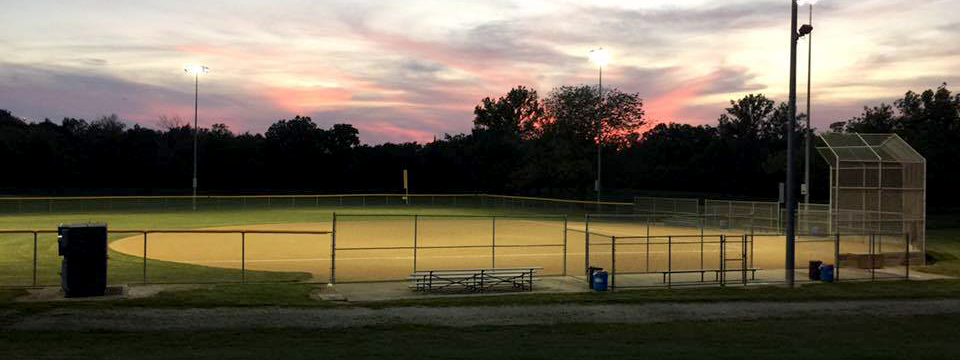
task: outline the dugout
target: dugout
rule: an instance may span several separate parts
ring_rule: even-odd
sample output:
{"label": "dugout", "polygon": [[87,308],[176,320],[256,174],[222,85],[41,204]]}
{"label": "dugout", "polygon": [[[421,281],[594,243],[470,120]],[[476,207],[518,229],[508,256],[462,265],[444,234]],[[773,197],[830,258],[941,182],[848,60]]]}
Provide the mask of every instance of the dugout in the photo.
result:
{"label": "dugout", "polygon": [[816,149],[830,166],[829,178],[830,198],[829,205],[831,233],[848,234],[905,234],[910,236],[910,243],[913,250],[925,251],[925,228],[926,160],[897,134],[869,134],[828,132],[819,135],[821,143]]}

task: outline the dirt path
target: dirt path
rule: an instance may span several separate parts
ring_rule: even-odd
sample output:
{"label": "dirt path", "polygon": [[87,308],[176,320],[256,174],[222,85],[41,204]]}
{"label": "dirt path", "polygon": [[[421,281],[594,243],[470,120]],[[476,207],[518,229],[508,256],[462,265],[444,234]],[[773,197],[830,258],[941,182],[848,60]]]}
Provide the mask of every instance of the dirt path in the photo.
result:
{"label": "dirt path", "polygon": [[960,299],[945,300],[885,301],[763,302],[662,303],[631,305],[557,305],[489,307],[404,307],[378,309],[359,308],[321,309],[287,308],[129,309],[95,310],[87,309],[61,309],[38,314],[24,315],[0,314],[0,329],[12,330],[107,331],[159,331],[273,328],[296,328],[311,329],[401,325],[419,325],[460,327],[502,325],[545,325],[561,323],[649,323],[735,319],[747,320],[752,319],[830,315],[835,316],[904,316],[960,313]]}

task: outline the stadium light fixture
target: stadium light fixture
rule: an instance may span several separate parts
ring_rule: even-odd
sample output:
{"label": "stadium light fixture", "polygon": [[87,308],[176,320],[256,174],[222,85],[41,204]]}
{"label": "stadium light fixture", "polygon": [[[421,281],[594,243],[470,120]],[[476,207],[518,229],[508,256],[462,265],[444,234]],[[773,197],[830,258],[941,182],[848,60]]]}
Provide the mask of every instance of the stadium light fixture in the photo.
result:
{"label": "stadium light fixture", "polygon": [[[603,68],[609,64],[611,57],[608,51],[607,51],[601,47],[590,51],[589,56],[590,61],[597,65],[599,69],[598,87],[599,103],[603,104],[602,75]],[[597,132],[597,177],[595,183],[596,198],[598,205],[601,200],[601,171],[602,127],[602,122],[600,108],[598,105],[598,110],[596,122]]]}
{"label": "stadium light fixture", "polygon": [[590,51],[590,61],[600,67],[604,67],[608,65],[611,58],[609,52],[602,48],[595,49]]}
{"label": "stadium light fixture", "polygon": [[184,68],[185,73],[192,74],[195,78],[195,97],[194,128],[193,126],[194,133],[193,156],[193,174],[192,187],[193,191],[192,200],[192,209],[196,211],[196,203],[198,182],[197,177],[197,159],[198,137],[198,85],[199,75],[205,73],[209,72],[209,68],[201,65],[189,65]]}

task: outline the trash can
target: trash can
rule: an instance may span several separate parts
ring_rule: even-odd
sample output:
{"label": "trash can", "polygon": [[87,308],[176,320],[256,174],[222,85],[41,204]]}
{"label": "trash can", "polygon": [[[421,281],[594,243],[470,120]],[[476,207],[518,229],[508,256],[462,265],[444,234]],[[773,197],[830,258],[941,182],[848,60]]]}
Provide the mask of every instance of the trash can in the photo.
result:
{"label": "trash can", "polygon": [[823,265],[820,270],[820,281],[832,283],[834,280],[834,265]]}
{"label": "trash can", "polygon": [[589,289],[594,289],[594,284],[593,282],[594,274],[599,271],[603,270],[603,268],[599,267],[595,267],[590,266],[588,269],[587,275]]}
{"label": "trash can", "polygon": [[824,262],[817,260],[810,260],[809,263],[809,280],[814,281],[819,281],[821,277],[821,267]]}
{"label": "trash can", "polygon": [[601,271],[596,271],[593,275],[591,283],[594,290],[599,292],[602,291],[607,291],[608,285],[608,272],[600,270]]}
{"label": "trash can", "polygon": [[101,296],[105,294],[107,278],[107,226],[103,224],[80,224],[78,225],[59,225],[58,230],[58,254],[63,257],[61,265],[61,285],[66,297]]}

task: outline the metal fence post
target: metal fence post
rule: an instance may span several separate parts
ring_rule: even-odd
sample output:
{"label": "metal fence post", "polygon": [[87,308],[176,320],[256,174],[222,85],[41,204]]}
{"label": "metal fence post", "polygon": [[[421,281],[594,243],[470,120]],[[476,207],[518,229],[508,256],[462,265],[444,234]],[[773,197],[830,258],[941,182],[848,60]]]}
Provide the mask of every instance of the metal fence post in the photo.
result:
{"label": "metal fence post", "polygon": [[725,270],[726,272],[725,263],[726,265],[725,258],[726,235],[720,235],[719,263],[720,272],[718,274],[719,284],[721,287],[725,285]]}
{"label": "metal fence post", "polygon": [[496,250],[495,252],[496,246],[496,216],[492,216],[492,235],[491,252],[492,268],[496,268]]}
{"label": "metal fence post", "polygon": [[36,230],[33,233],[33,266],[32,270],[33,276],[33,285],[34,287],[38,286],[38,236]]}
{"label": "metal fence post", "polygon": [[147,258],[148,260],[147,253],[147,242],[148,232],[144,231],[143,234],[143,262],[142,267],[143,267],[142,271],[143,283],[145,286],[147,283]]}
{"label": "metal fence post", "polygon": [[417,247],[418,241],[418,229],[419,215],[415,214],[414,219],[413,254],[413,271],[416,272],[417,270],[417,255],[418,251]]}
{"label": "metal fence post", "polygon": [[[585,214],[585,233],[584,231],[585,238],[585,268],[584,270],[586,275],[589,276],[589,272],[590,262],[589,258],[590,248],[590,234],[589,227],[590,223],[589,218],[589,214]],[[589,282],[593,280],[588,279]]]}
{"label": "metal fence post", "polygon": [[840,279],[840,234],[836,232],[835,237],[834,255],[835,263],[835,274],[834,281],[839,283]]}
{"label": "metal fence post", "polygon": [[869,254],[870,264],[871,280],[874,281],[876,280],[875,272],[876,266],[874,250],[875,250],[875,235],[870,235],[869,242]]}
{"label": "metal fence post", "polygon": [[749,235],[744,234],[742,238],[741,251],[741,256],[742,282],[745,287],[747,284],[747,236]]}
{"label": "metal fence post", "polygon": [[668,288],[672,288],[672,236],[668,236],[668,275],[667,273],[668,279]]}
{"label": "metal fence post", "polygon": [[245,232],[241,230],[241,282],[245,282]]}
{"label": "metal fence post", "polygon": [[904,235],[906,243],[904,244],[906,245],[905,250],[905,278],[906,280],[910,280],[910,260],[911,262],[910,255],[910,234],[908,233]]}
{"label": "metal fence post", "polygon": [[567,216],[565,213],[563,216],[563,263],[562,261],[563,266],[563,270],[562,275],[567,277],[567,264],[568,242],[567,236],[568,228],[568,221]]}
{"label": "metal fence post", "polygon": [[337,219],[336,212],[333,212],[332,217],[332,222],[331,245],[331,254],[330,258],[331,262],[330,284],[336,284],[336,276],[335,278],[336,270],[335,263],[336,243],[337,223]]}
{"label": "metal fence post", "polygon": [[616,269],[616,236],[611,236],[611,266],[612,270],[609,275],[610,275],[610,287],[611,291],[614,291],[616,286],[615,283],[615,278],[617,270]]}
{"label": "metal fence post", "polygon": [[645,258],[645,262],[646,272],[650,273],[650,225],[651,219],[648,215],[646,225],[646,243]]}
{"label": "metal fence post", "polygon": [[700,260],[700,269],[704,269],[704,221],[701,217],[700,222],[700,252],[699,256]]}

